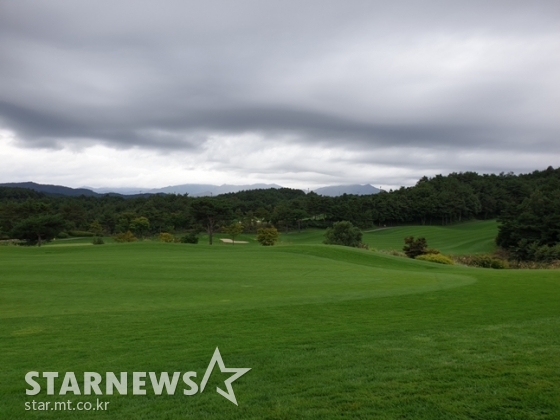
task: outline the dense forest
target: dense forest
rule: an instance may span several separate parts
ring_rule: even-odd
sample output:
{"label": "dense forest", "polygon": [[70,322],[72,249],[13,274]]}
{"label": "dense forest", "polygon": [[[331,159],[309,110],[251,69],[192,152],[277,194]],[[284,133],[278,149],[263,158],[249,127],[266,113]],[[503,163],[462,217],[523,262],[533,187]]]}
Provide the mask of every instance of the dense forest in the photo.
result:
{"label": "dense forest", "polygon": [[498,219],[501,227],[496,242],[515,258],[526,260],[537,259],[550,250],[560,247],[560,170],[550,167],[545,170],[519,175],[508,173],[480,175],[474,172],[455,173],[421,178],[415,186],[366,196],[349,195],[327,197],[288,188],[244,191],[220,195],[212,198],[194,198],[186,195],[160,194],[128,198],[122,196],[106,195],[99,197],[75,197],[47,195],[27,189],[0,187],[0,239],[17,238],[27,240],[31,243],[65,232],[86,231],[107,235],[143,229],[143,234],[188,232],[219,228],[222,224],[237,221],[242,222],[247,232],[256,232],[257,227],[263,224],[272,224],[283,232],[310,227],[327,228],[337,221],[349,221],[363,229],[376,227],[409,224],[447,225],[473,219]]}

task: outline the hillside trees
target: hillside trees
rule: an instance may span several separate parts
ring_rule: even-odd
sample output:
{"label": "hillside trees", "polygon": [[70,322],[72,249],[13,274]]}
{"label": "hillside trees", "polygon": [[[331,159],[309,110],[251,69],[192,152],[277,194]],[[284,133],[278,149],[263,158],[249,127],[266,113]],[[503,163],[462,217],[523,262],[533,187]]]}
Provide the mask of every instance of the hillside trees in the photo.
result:
{"label": "hillside trees", "polygon": [[145,234],[150,228],[150,223],[149,219],[143,216],[135,218],[130,222],[129,228],[131,231],[143,238]]}
{"label": "hillside trees", "polygon": [[546,187],[538,190],[520,204],[512,206],[504,212],[499,219],[501,223],[496,241],[498,245],[507,250],[518,260],[547,260],[552,251],[548,249],[560,245],[560,181],[556,180]]}
{"label": "hillside trees", "polygon": [[272,222],[275,226],[284,226],[287,231],[291,227],[297,226],[299,232],[301,229],[301,223],[303,219],[307,217],[307,213],[303,201],[299,200],[294,200],[276,206],[270,218]]}
{"label": "hillside trees", "polygon": [[310,192],[306,195],[305,200],[306,212],[311,216],[309,217],[315,218],[320,215],[324,214],[327,210],[326,200],[321,196],[320,196],[314,192]]}
{"label": "hillside trees", "polygon": [[[513,253],[521,240],[527,240],[519,246],[524,249],[529,245],[539,247],[549,240],[534,240],[532,230],[527,228],[528,221],[516,219],[522,214],[529,218],[528,203],[538,198],[532,194],[541,191],[545,206],[548,199],[554,200],[554,191],[559,191],[560,170],[549,167],[545,170],[519,175],[511,173],[480,175],[474,172],[455,173],[421,178],[414,186],[367,196],[345,195],[337,197],[327,197],[288,188],[245,191],[221,195],[217,200],[227,204],[248,230],[255,233],[262,223],[273,222],[283,229],[303,228],[309,226],[324,228],[345,220],[362,229],[378,226],[390,226],[406,224],[444,225],[472,219],[490,219],[499,216],[503,226],[499,242]],[[127,197],[108,195],[97,197],[73,197],[51,196],[20,188],[0,187],[0,235],[7,239],[16,225],[29,217],[43,215],[59,215],[67,224],[66,229],[87,230],[96,219],[106,233],[128,232],[134,219],[141,217],[149,218],[150,226],[146,233],[168,232],[192,230],[194,223],[202,224],[208,232],[207,219],[194,219],[197,203],[217,199],[189,197],[185,195],[162,194]],[[554,221],[535,208],[538,224],[545,221],[554,233]],[[528,256],[517,253],[522,259]]]}
{"label": "hillside trees", "polygon": [[130,230],[131,230],[132,219],[133,220],[137,217],[135,212],[131,211],[126,211],[121,213],[118,217],[116,227],[117,232],[121,233],[122,232],[126,232]]}

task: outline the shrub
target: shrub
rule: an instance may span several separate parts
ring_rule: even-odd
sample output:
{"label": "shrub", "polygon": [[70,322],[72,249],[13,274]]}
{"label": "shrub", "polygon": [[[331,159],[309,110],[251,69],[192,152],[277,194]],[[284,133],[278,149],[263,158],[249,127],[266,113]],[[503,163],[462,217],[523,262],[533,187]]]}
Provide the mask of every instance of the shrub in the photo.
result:
{"label": "shrub", "polygon": [[171,243],[174,242],[174,237],[172,234],[164,232],[163,232],[159,234],[158,239],[161,242]]}
{"label": "shrub", "polygon": [[57,236],[58,239],[65,239],[69,238],[69,237],[68,233],[64,232],[60,232]]}
{"label": "shrub", "polygon": [[362,237],[362,232],[349,221],[342,221],[340,222],[335,222],[332,227],[326,230],[324,243],[326,244],[339,245],[353,247],[359,247],[361,243]]}
{"label": "shrub", "polygon": [[410,258],[415,258],[420,255],[427,254],[428,252],[427,242],[424,237],[420,237],[415,240],[413,236],[409,236],[404,239],[405,245],[403,248],[404,253]]}
{"label": "shrub", "polygon": [[428,253],[426,254],[420,255],[415,258],[415,259],[425,261],[449,265],[453,265],[454,263],[452,259],[444,255],[437,253]]}
{"label": "shrub", "polygon": [[117,242],[121,243],[126,242],[133,242],[137,241],[137,239],[131,231],[128,231],[124,233],[120,233],[114,236],[114,240]]}
{"label": "shrub", "polygon": [[273,246],[277,241],[279,237],[279,234],[277,229],[273,227],[268,228],[262,228],[258,229],[257,234],[257,241],[264,246]]}
{"label": "shrub", "polygon": [[502,269],[509,268],[509,265],[506,260],[503,260],[499,258],[496,258],[490,255],[464,255],[455,257],[456,262],[470,266],[485,268]]}
{"label": "shrub", "polygon": [[509,268],[509,265],[507,261],[495,258],[492,258],[491,263],[491,268],[496,269],[504,269]]}
{"label": "shrub", "polygon": [[68,232],[69,236],[76,237],[91,237],[95,236],[95,234],[91,232],[87,231],[76,230],[72,230]]}
{"label": "shrub", "polygon": [[180,242],[183,243],[197,244],[199,240],[199,238],[197,234],[193,232],[191,232],[185,235],[180,238]]}
{"label": "shrub", "polygon": [[95,236],[92,242],[95,245],[100,245],[104,244],[103,238],[100,236]]}
{"label": "shrub", "polygon": [[505,263],[502,261],[492,257],[488,255],[476,255],[472,257],[473,265],[478,267],[485,268],[493,268],[498,269],[505,268]]}

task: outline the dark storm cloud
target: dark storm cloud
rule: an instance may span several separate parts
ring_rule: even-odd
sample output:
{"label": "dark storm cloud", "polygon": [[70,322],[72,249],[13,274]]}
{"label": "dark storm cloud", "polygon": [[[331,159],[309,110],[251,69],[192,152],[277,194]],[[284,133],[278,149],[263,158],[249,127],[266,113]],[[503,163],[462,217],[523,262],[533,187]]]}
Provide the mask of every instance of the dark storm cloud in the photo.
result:
{"label": "dark storm cloud", "polygon": [[287,142],[371,150],[380,147],[435,147],[465,149],[533,149],[538,146],[559,153],[557,144],[560,131],[557,107],[560,89],[558,80],[560,3],[556,1],[425,1],[307,1],[303,2],[219,1],[192,2],[104,1],[79,2],[54,0],[43,2],[21,0],[0,5],[0,127],[14,131],[21,145],[28,147],[79,147],[95,141],[119,148],[135,146],[159,149],[200,149],[210,136],[256,133],[269,142]]}

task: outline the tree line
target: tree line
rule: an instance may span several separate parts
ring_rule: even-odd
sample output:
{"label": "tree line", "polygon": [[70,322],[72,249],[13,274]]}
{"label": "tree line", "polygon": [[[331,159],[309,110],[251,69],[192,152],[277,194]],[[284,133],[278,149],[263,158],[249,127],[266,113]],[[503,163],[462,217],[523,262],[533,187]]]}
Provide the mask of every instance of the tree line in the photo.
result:
{"label": "tree line", "polygon": [[25,189],[0,187],[0,239],[15,238],[39,241],[52,236],[52,232],[33,238],[33,232],[42,224],[63,232],[86,231],[109,235],[135,230],[147,234],[206,231],[211,235],[221,227],[234,221],[242,223],[246,232],[255,232],[264,225],[272,225],[284,232],[312,227],[326,228],[339,221],[348,221],[362,229],[410,224],[445,225],[473,219],[499,219],[500,227],[497,243],[520,259],[534,259],[538,248],[556,246],[560,241],[560,168],[549,167],[545,170],[518,175],[512,173],[484,174],[465,172],[421,178],[416,185],[365,196],[347,195],[328,197],[289,188],[244,191],[203,198],[172,194],[158,194],[129,198],[121,196],[107,195],[99,197],[73,197],[48,195]]}

